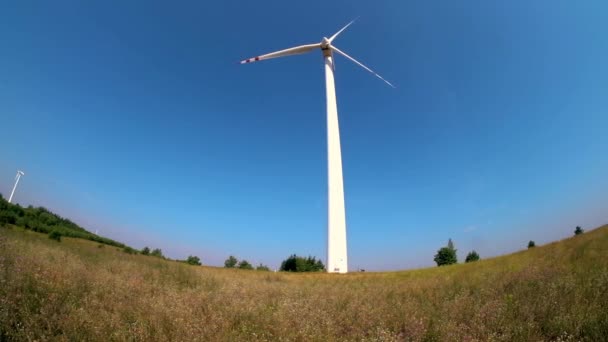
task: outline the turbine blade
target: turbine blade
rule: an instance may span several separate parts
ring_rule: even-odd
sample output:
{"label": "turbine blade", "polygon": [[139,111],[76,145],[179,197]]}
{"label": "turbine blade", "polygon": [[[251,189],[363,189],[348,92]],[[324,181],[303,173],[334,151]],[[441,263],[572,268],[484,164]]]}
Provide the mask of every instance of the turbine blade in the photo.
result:
{"label": "turbine blade", "polygon": [[314,49],[321,46],[320,42],[315,44],[311,44],[294,47],[274,52],[247,59],[240,61],[240,64],[244,64],[263,60],[293,55],[301,54],[309,52]]}
{"label": "turbine blade", "polygon": [[390,86],[394,88],[396,88],[395,86],[388,81],[372,70],[356,60],[340,50],[336,47],[332,45],[331,48],[334,51],[345,57],[363,68],[371,73],[385,82]]}
{"label": "turbine blade", "polygon": [[333,35],[328,39],[330,43],[342,32],[359,18],[357,17]]}

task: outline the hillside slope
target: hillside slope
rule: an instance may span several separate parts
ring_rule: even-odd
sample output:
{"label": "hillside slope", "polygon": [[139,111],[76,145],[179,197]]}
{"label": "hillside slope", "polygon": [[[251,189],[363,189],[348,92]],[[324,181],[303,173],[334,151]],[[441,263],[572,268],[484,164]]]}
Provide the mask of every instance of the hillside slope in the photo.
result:
{"label": "hillside slope", "polygon": [[19,226],[36,232],[45,233],[55,232],[61,235],[76,238],[85,239],[117,247],[126,247],[122,243],[94,234],[81,227],[75,223],[54,213],[43,207],[37,207],[29,206],[25,208],[17,204],[12,204],[3,198],[2,194],[0,194],[0,226],[10,224]]}
{"label": "hillside slope", "polygon": [[0,340],[38,340],[55,339],[105,341],[109,340],[176,341],[293,340],[306,341],[359,340],[386,341],[400,340],[453,341],[607,340],[608,330],[608,225],[578,236],[510,255],[467,264],[402,272],[335,274],[290,274],[191,266],[148,256],[126,254],[117,248],[84,240],[65,238],[60,242],[51,241],[44,235],[16,228],[0,228]]}

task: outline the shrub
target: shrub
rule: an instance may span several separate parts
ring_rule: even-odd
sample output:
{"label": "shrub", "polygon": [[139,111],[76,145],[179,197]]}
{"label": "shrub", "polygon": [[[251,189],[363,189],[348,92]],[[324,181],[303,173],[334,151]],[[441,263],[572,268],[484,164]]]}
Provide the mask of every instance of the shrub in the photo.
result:
{"label": "shrub", "polygon": [[162,253],[162,250],[157,248],[153,250],[152,250],[150,254],[152,256],[163,258],[164,257]]}
{"label": "shrub", "polygon": [[58,231],[54,230],[48,234],[49,239],[51,239],[59,242],[61,241],[61,237],[62,235]]}
{"label": "shrub", "polygon": [[150,255],[150,248],[146,246],[147,247],[145,247],[141,250],[141,254],[144,255]]}
{"label": "shrub", "polygon": [[437,266],[441,266],[453,264],[457,263],[457,258],[455,250],[450,249],[447,247],[442,247],[442,248],[438,250],[437,254],[434,256],[434,260],[437,264]]}
{"label": "shrub", "polygon": [[474,250],[469,253],[468,253],[466,257],[465,262],[466,263],[477,261],[481,258],[480,257],[478,253]]}
{"label": "shrub", "polygon": [[241,260],[238,264],[238,268],[241,269],[252,270],[254,269],[252,265],[247,261],[245,260]]}
{"label": "shrub", "polygon": [[196,256],[188,256],[187,260],[186,258],[186,263],[190,264],[191,265],[201,265],[200,258]]}
{"label": "shrub", "polygon": [[224,264],[226,268],[233,268],[237,265],[238,261],[235,257],[231,255],[226,260]]}
{"label": "shrub", "polygon": [[580,226],[577,226],[574,232],[575,235],[579,235],[585,232],[584,231]]}
{"label": "shrub", "polygon": [[528,244],[528,249],[530,248],[534,248],[535,246],[535,242],[531,240],[530,240]]}
{"label": "shrub", "polygon": [[37,222],[33,225],[32,229],[33,231],[43,233],[50,233],[51,231],[47,226],[41,223]]}
{"label": "shrub", "polygon": [[325,267],[321,260],[317,260],[316,257],[312,257],[310,256],[306,258],[297,256],[298,255],[293,254],[281,263],[280,271],[297,272],[314,272],[325,271]]}
{"label": "shrub", "polygon": [[126,247],[123,247],[123,252],[127,253],[128,254],[136,254],[137,252],[136,250],[128,246],[124,246]]}
{"label": "shrub", "polygon": [[260,263],[256,268],[257,271],[270,271],[269,267]]}
{"label": "shrub", "polygon": [[17,220],[17,215],[12,212],[6,211],[1,211],[0,214],[0,226],[3,226],[7,224],[15,224]]}
{"label": "shrub", "polygon": [[457,263],[457,251],[454,247],[454,245],[451,239],[449,239],[447,246],[439,249],[437,253],[434,257],[434,260],[437,264],[437,266],[441,266],[453,264]]}

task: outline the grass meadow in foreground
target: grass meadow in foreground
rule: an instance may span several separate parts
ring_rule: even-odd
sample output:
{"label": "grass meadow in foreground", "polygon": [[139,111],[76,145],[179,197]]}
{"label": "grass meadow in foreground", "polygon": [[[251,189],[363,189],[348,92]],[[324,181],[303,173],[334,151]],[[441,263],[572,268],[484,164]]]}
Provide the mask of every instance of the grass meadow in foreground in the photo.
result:
{"label": "grass meadow in foreground", "polygon": [[114,247],[99,245],[91,241],[63,238],[61,242],[52,241],[44,235],[14,227],[0,229],[0,340],[157,341],[242,341],[268,340],[291,341],[514,341],[544,340],[567,341],[582,340],[599,341],[608,339],[608,225],[572,238],[509,255],[467,264],[400,272],[336,274],[289,274],[194,266],[147,256],[126,254]]}

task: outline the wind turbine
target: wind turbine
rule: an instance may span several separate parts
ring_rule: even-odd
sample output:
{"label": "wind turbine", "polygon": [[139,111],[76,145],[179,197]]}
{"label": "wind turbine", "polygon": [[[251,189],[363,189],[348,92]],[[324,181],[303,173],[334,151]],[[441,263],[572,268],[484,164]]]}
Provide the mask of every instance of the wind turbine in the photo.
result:
{"label": "wind turbine", "polygon": [[339,132],[339,127],[334,80],[334,68],[333,52],[338,53],[368,71],[394,88],[392,84],[370,69],[331,44],[341,33],[356,20],[353,20],[329,38],[324,37],[320,43],[297,46],[247,59],[239,63],[244,64],[274,58],[306,53],[319,48],[324,56],[325,72],[327,120],[328,166],[328,210],[327,271],[331,273],[344,273],[348,272],[346,229],[341,150]]}
{"label": "wind turbine", "polygon": [[22,176],[24,175],[24,172],[19,170],[16,175],[15,179],[15,183],[8,201],[8,203],[11,203],[12,199],[18,184],[21,177]]}

